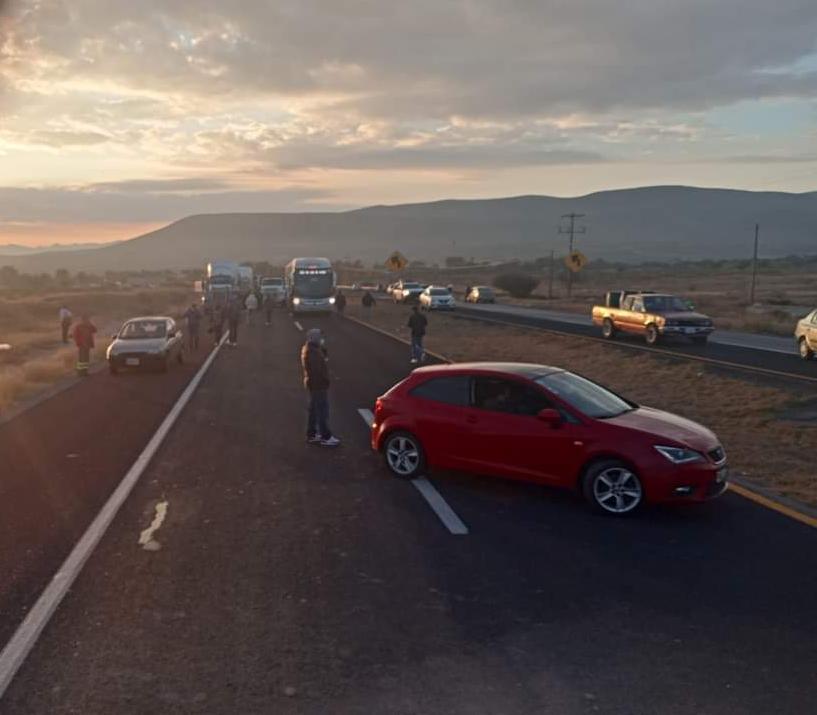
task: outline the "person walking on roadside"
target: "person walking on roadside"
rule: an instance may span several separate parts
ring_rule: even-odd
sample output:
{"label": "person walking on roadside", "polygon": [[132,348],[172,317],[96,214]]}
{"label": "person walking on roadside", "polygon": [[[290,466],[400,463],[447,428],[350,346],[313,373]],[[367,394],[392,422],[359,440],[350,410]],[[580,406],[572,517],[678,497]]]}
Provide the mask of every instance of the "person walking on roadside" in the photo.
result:
{"label": "person walking on roadside", "polygon": [[336,296],[335,301],[335,305],[338,316],[343,316],[347,303],[347,299],[344,293],[339,290]]}
{"label": "person walking on roadside", "polygon": [[69,333],[73,317],[72,313],[64,303],[59,310],[59,319],[61,328],[62,342],[66,345],[69,341]]}
{"label": "person walking on roadside", "polygon": [[364,313],[366,316],[370,315],[371,309],[375,306],[376,302],[374,297],[368,289],[364,294],[361,299],[361,303],[364,309]]}
{"label": "person walking on roadside", "polygon": [[199,346],[200,325],[202,316],[195,302],[187,310],[184,314],[186,321],[188,340],[188,348],[191,350],[198,350]]}
{"label": "person walking on roadside", "polygon": [[275,305],[275,301],[272,295],[269,294],[264,297],[263,304],[264,309],[265,313],[265,322],[266,326],[270,326],[272,323],[272,316]]}
{"label": "person walking on roadside", "polygon": [[426,317],[419,312],[419,309],[416,305],[412,307],[412,312],[407,325],[411,333],[411,363],[416,364],[420,362],[424,359],[424,352],[423,341],[426,331],[428,322]]}
{"label": "person walking on roadside", "polygon": [[83,314],[79,323],[74,326],[73,333],[73,337],[78,350],[78,357],[76,366],[77,374],[83,377],[88,376],[90,364],[91,351],[94,346],[94,336],[97,330],[87,314]]}
{"label": "person walking on roadside", "polygon": [[253,291],[246,297],[244,305],[247,312],[247,325],[252,325],[254,313],[258,310],[259,304],[258,299]]}
{"label": "person walking on roadside", "polygon": [[466,302],[472,291],[472,287],[468,284],[465,288],[464,298]]}
{"label": "person walking on roadside", "polygon": [[229,333],[227,344],[233,347],[237,346],[239,321],[240,317],[241,307],[239,298],[236,296],[231,300],[227,310],[227,318]]}
{"label": "person walking on roadside", "polygon": [[330,385],[330,379],[327,361],[327,352],[325,348],[323,336],[319,329],[314,328],[307,331],[305,343],[302,348],[300,356],[304,385],[308,393],[307,443],[318,444],[328,447],[336,447],[341,443],[331,432],[328,422],[329,412],[328,390]]}

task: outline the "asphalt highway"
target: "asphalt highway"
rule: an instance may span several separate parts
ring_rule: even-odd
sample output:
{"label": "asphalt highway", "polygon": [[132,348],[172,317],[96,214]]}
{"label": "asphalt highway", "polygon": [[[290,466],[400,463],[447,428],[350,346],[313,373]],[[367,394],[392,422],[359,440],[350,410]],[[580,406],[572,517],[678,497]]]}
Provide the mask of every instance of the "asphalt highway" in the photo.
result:
{"label": "asphalt highway", "polygon": [[[595,516],[572,494],[477,476],[442,473],[429,475],[433,491],[467,527],[467,534],[453,535],[417,487],[389,476],[368,446],[368,430],[360,411],[409,371],[407,346],[349,321],[298,317],[300,327],[323,326],[328,337],[332,385],[332,425],[344,444],[334,450],[304,444],[305,399],[296,358],[304,334],[283,311],[271,327],[244,328],[238,348],[223,349],[0,702],[0,713],[617,713],[813,713],[814,664],[817,660],[817,531],[732,494],[693,509],[652,509],[629,521]],[[0,631],[5,639],[148,438],[193,371],[191,365],[164,375],[97,375],[0,428],[0,449],[14,467],[1,476],[3,527],[0,531],[3,574],[23,563],[11,589],[0,585]],[[150,550],[138,542],[150,527]]]}
{"label": "asphalt highway", "polygon": [[[796,377],[804,377],[811,381],[817,381],[817,363],[803,361],[798,355],[793,340],[771,336],[715,331],[706,346],[698,346],[682,338],[665,339],[655,348],[649,348],[640,336],[619,335],[612,343],[674,354],[683,357],[698,358],[736,365],[751,369],[767,370]],[[567,334],[601,339],[600,329],[592,325],[592,321],[584,316],[503,305],[475,305],[459,303],[455,314],[464,317],[498,321],[515,325],[543,328]]]}

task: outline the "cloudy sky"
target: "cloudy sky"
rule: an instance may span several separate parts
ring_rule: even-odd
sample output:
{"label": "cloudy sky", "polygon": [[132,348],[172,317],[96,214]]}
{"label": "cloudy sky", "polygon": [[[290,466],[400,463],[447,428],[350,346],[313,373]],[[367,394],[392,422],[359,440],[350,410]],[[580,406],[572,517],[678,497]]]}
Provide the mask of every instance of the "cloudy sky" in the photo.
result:
{"label": "cloudy sky", "polygon": [[0,23],[0,243],[121,239],[190,213],[210,211],[333,210],[370,204],[538,193],[569,196],[610,188],[669,183],[787,191],[817,190],[817,2],[810,0],[352,0],[6,0]]}

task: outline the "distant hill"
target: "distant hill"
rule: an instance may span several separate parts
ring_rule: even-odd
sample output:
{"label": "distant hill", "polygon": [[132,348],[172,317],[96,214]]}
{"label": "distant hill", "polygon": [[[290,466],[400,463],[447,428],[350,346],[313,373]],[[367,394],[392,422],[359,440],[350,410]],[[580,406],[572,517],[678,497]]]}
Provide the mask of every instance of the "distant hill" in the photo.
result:
{"label": "distant hill", "polygon": [[60,267],[90,271],[114,268],[150,269],[198,266],[213,258],[283,262],[296,255],[324,255],[331,258],[358,257],[368,262],[382,260],[396,248],[410,259],[434,262],[455,254],[482,259],[528,258],[566,252],[566,237],[556,235],[561,215],[573,211],[586,214],[587,233],[577,237],[577,245],[589,258],[628,261],[748,257],[751,253],[755,221],[761,223],[761,253],[766,257],[817,253],[817,192],[797,194],[665,186],[600,192],[572,199],[532,196],[484,200],[453,200],[392,206],[378,206],[338,213],[217,214],[191,216],[144,235],[101,248],[1,258],[1,262],[25,271],[50,271]]}
{"label": "distant hill", "polygon": [[87,250],[105,247],[113,244],[115,242],[86,242],[88,243],[55,244],[36,246],[29,246],[17,244],[0,244],[0,257],[7,256],[18,256],[29,255],[52,252],[70,252],[80,250]]}

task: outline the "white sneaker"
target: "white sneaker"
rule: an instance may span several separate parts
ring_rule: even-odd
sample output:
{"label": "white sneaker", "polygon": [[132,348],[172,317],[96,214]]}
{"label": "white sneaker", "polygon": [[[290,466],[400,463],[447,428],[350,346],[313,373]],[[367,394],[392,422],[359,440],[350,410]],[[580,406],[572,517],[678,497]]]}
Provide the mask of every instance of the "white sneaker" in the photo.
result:
{"label": "white sneaker", "polygon": [[419,361],[415,358],[413,358],[410,360],[410,364],[417,364],[418,362]]}
{"label": "white sneaker", "polygon": [[310,444],[315,444],[322,443],[323,439],[322,435],[316,435],[308,438],[307,441]]}
{"label": "white sneaker", "polygon": [[335,447],[340,444],[340,440],[333,436],[328,438],[321,440],[320,445],[327,447]]}

